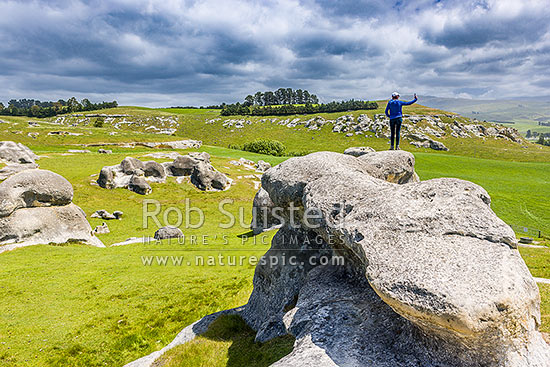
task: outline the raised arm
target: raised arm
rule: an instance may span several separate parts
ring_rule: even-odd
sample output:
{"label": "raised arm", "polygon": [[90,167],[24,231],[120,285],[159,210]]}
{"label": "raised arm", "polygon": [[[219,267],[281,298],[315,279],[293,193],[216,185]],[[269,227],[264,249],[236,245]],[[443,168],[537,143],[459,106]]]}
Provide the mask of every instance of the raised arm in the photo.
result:
{"label": "raised arm", "polygon": [[411,105],[417,101],[417,97],[415,92],[414,97],[414,99],[408,102],[402,102],[402,105]]}

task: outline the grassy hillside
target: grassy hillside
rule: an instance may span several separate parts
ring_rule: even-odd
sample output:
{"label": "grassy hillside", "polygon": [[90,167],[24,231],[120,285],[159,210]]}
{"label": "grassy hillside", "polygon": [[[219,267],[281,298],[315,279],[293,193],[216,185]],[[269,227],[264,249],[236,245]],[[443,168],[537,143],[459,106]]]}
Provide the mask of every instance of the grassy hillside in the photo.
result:
{"label": "grassy hillside", "polygon": [[[319,116],[331,121],[343,115],[351,115],[355,118],[364,113],[370,117],[384,112],[385,101],[378,101],[380,106],[377,110],[357,111],[345,113],[334,113],[280,117],[219,117],[219,110],[203,109],[153,109],[138,107],[120,107],[96,112],[107,114],[129,114],[128,120],[137,121],[132,125],[123,125],[115,129],[112,123],[106,122],[103,128],[93,127],[93,117],[86,122],[80,122],[81,118],[69,119],[72,126],[51,124],[54,119],[39,122],[38,126],[28,126],[29,118],[6,117],[12,124],[0,124],[0,139],[20,141],[34,149],[58,149],[62,145],[80,145],[93,143],[108,142],[161,141],[187,138],[202,140],[206,145],[226,147],[230,144],[243,144],[258,138],[269,138],[283,141],[290,152],[301,154],[321,150],[341,151],[351,146],[371,146],[378,150],[388,149],[388,139],[376,138],[373,134],[346,136],[346,134],[332,132],[332,124],[327,124],[319,130],[309,130],[302,126],[289,128],[280,124],[281,120],[299,118],[304,120]],[[525,162],[550,162],[550,148],[531,143],[519,144],[500,139],[469,138],[465,139],[447,136],[435,139],[446,145],[451,151],[442,154]],[[453,122],[452,118],[445,117],[446,112],[416,104],[405,108],[405,112],[410,114],[439,115],[444,122]],[[160,129],[169,127],[165,119],[173,119],[176,131],[173,136],[152,133],[146,126],[155,126]],[[242,128],[224,127],[222,122],[231,119],[252,121]],[[418,148],[403,140],[402,148],[412,152],[428,152],[427,148]],[[51,136],[47,133],[57,130],[67,131],[82,135],[72,136]],[[468,119],[457,117],[460,122],[469,123]],[[220,119],[213,123],[205,122]]]}
{"label": "grassy hillside", "polygon": [[[144,132],[143,127],[114,129],[110,123],[103,127],[53,125],[46,121],[38,121],[38,127],[29,126],[26,118],[9,118],[10,124],[0,124],[0,140],[15,140],[28,145],[41,155],[40,166],[61,174],[71,182],[75,190],[74,202],[89,215],[98,209],[123,210],[124,218],[118,221],[106,221],[112,233],[99,236],[106,246],[133,236],[152,235],[157,228],[152,222],[145,229],[142,222],[143,197],[124,189],[105,190],[91,184],[103,166],[117,164],[126,156],[140,157],[159,150],[140,147],[134,149],[108,146],[115,154],[103,155],[96,153],[97,147],[90,147],[93,153],[67,155],[67,150],[95,142],[161,141],[189,138],[202,140],[208,144],[199,149],[211,153],[213,165],[234,180],[234,185],[225,192],[200,192],[187,182],[179,184],[171,177],[165,184],[152,184],[153,193],[145,198],[159,200],[165,209],[171,206],[185,210],[187,198],[192,205],[202,209],[206,217],[205,225],[200,229],[182,228],[188,239],[185,244],[164,241],[161,245],[139,244],[101,249],[72,244],[60,246],[34,246],[0,254],[0,298],[0,363],[7,366],[54,366],[63,365],[88,366],[121,365],[166,346],[182,328],[206,314],[244,304],[251,292],[254,267],[248,260],[261,256],[268,248],[273,232],[251,238],[247,226],[258,179],[252,171],[228,163],[241,157],[254,160],[262,159],[276,165],[289,157],[265,156],[226,148],[229,143],[242,143],[260,137],[271,137],[282,141],[292,150],[328,150],[341,151],[350,146],[369,145],[381,150],[387,147],[386,139],[368,138],[332,133],[328,125],[318,131],[292,129],[273,123],[258,123],[233,130],[204,122],[219,117],[216,110],[149,109],[134,107],[124,107],[100,113],[127,113],[145,118],[175,117],[179,124],[175,137]],[[456,177],[473,181],[483,186],[491,196],[494,211],[508,223],[537,228],[550,233],[550,203],[550,150],[529,145],[526,149],[515,143],[477,139],[449,139],[444,141],[451,149],[450,153],[403,147],[415,153],[417,172],[423,180],[438,177]],[[194,344],[180,348],[167,356],[166,365],[175,365],[183,360],[198,361],[210,356],[209,365],[250,364],[250,360],[270,361],[287,353],[290,341],[286,339],[272,345],[255,345],[248,330],[237,320],[225,320]],[[522,249],[522,254],[534,276],[550,278],[550,252],[538,249]],[[218,225],[226,220],[218,214],[218,202],[224,198],[234,201],[225,208],[237,216],[242,209],[244,225],[222,230]],[[543,329],[550,332],[550,287],[541,285]],[[439,114],[443,112],[415,105],[409,112]],[[244,263],[229,266],[226,261],[233,256],[244,257]],[[59,130],[84,134],[59,136],[46,134]],[[196,263],[201,258],[216,257],[215,265]],[[192,235],[199,239],[206,235],[206,244],[190,243]],[[229,339],[224,333],[227,328],[238,331],[234,339]],[[168,256],[166,265],[159,265],[157,256]],[[88,218],[93,228],[104,220]],[[152,265],[144,265],[144,259],[154,256]],[[326,118],[334,119],[341,114],[327,114]],[[39,132],[35,140],[28,132]],[[237,354],[235,348],[250,352]],[[221,254],[224,266],[216,259]],[[170,214],[169,221],[177,219]]]}
{"label": "grassy hillside", "polygon": [[537,121],[550,121],[550,98],[546,97],[538,98],[503,100],[479,100],[452,98],[422,97],[423,103],[433,107],[455,112],[467,117],[476,118],[479,120],[496,121],[511,121],[516,123],[512,125],[522,133],[525,134],[527,130],[542,132],[546,133],[550,132],[550,126],[539,126]]}

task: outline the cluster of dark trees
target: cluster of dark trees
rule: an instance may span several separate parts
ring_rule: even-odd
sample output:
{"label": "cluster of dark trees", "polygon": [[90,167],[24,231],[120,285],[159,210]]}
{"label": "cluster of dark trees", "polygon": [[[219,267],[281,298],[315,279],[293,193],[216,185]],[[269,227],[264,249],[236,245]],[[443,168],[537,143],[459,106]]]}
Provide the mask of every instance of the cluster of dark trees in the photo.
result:
{"label": "cluster of dark trees", "polygon": [[245,99],[243,103],[246,106],[263,106],[278,105],[301,104],[315,104],[319,103],[319,99],[315,94],[311,94],[309,91],[300,89],[294,90],[291,88],[280,88],[275,91],[257,92],[253,95],[248,95]]}
{"label": "cluster of dark trees", "polygon": [[378,104],[373,101],[360,101],[351,99],[351,100],[338,102],[336,101],[324,104],[314,104],[308,103],[301,105],[286,104],[275,106],[250,106],[238,103],[229,105],[224,105],[220,114],[224,116],[237,115],[270,116],[275,116],[301,114],[327,113],[334,112],[339,112],[357,110],[361,110],[374,109],[378,108]]}
{"label": "cluster of dark trees", "polygon": [[79,102],[75,97],[73,97],[66,101],[61,99],[56,102],[42,102],[38,100],[30,99],[21,99],[17,100],[13,99],[9,101],[7,107],[0,102],[0,115],[38,117],[51,117],[56,115],[75,112],[97,110],[117,107],[118,105],[117,101],[110,102],[92,103],[86,98]]}
{"label": "cluster of dark trees", "polygon": [[528,138],[537,138],[538,136],[538,141],[537,139],[536,143],[542,145],[550,146],[550,133],[540,133],[535,131],[531,132],[529,129],[526,134],[527,139]]}
{"label": "cluster of dark trees", "polygon": [[526,134],[526,138],[536,138],[541,136],[550,138],[550,133],[540,133],[536,131],[527,130]]}

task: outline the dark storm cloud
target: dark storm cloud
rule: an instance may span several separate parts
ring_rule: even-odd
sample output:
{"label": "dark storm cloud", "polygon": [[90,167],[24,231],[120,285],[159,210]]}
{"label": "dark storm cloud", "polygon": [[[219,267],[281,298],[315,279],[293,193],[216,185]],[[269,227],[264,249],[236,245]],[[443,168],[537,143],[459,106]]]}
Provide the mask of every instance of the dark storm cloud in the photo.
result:
{"label": "dark storm cloud", "polygon": [[4,102],[11,98],[33,98],[50,99],[93,96],[99,99],[116,98],[123,103],[159,105],[220,103],[239,100],[251,92],[282,87],[305,88],[328,100],[334,98],[383,98],[393,89],[416,91],[428,94],[474,96],[493,93],[501,95],[516,85],[526,94],[536,94],[550,86],[548,79],[538,76],[548,64],[550,51],[549,12],[544,1],[444,1],[420,0],[414,2],[299,0],[179,1],[172,0],[60,1],[0,1],[0,100]]}

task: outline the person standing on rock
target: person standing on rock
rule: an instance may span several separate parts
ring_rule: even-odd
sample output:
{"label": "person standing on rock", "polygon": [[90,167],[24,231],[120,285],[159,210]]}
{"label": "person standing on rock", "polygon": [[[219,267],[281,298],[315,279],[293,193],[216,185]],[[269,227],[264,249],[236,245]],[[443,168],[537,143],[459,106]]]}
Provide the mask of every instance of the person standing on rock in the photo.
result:
{"label": "person standing on rock", "polygon": [[417,96],[415,92],[414,96],[414,100],[408,102],[400,101],[399,98],[400,96],[398,92],[392,92],[392,98],[387,104],[385,111],[386,116],[390,119],[391,141],[391,145],[390,150],[399,150],[400,135],[400,131],[402,123],[402,105],[411,105],[417,101]]}

